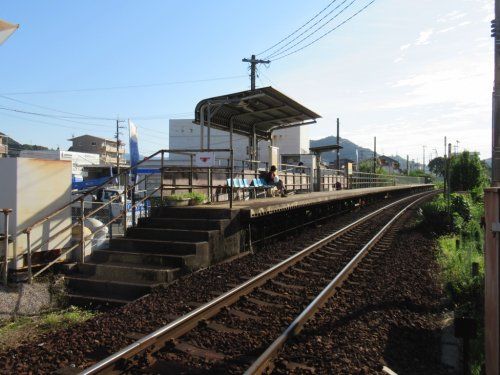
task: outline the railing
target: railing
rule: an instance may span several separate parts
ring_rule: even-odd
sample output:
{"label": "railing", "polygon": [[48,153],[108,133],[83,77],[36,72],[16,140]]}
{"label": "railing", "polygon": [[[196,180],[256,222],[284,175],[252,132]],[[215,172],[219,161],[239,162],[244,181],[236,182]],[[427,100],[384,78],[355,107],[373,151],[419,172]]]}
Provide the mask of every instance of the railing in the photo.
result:
{"label": "railing", "polygon": [[[22,257],[27,264],[28,278],[29,282],[55,264],[78,250],[78,258],[81,263],[85,262],[87,246],[100,246],[117,235],[126,235],[127,227],[136,225],[137,214],[144,216],[149,216],[154,197],[160,200],[154,204],[163,205],[166,195],[187,191],[191,192],[196,191],[206,192],[209,201],[217,200],[228,201],[232,209],[235,191],[227,186],[227,179],[244,178],[251,180],[267,169],[260,167],[256,170],[251,168],[264,164],[259,161],[242,161],[241,165],[235,165],[231,149],[212,149],[210,150],[161,150],[140,161],[134,168],[140,169],[147,162],[155,161],[155,167],[149,166],[148,173],[137,175],[135,181],[129,181],[129,175],[133,172],[132,168],[125,168],[117,175],[109,178],[101,185],[81,194],[70,202],[12,236],[11,241],[19,244],[21,236],[25,236],[25,245],[21,244],[22,249],[14,255],[15,262]],[[338,189],[339,182],[342,189],[424,183],[421,178],[402,176],[377,175],[359,172],[347,177],[339,170],[321,170],[320,190],[329,190]],[[312,191],[314,172],[310,167],[286,164],[278,164],[278,175],[288,190],[303,191]],[[39,269],[33,274],[33,255],[48,248],[53,242],[75,230],[76,232],[71,240],[50,261],[35,265]],[[195,165],[194,160],[196,152],[229,153],[230,159],[217,159],[214,167],[200,167]],[[117,179],[123,181],[124,186],[112,189],[108,187],[108,191],[115,191],[114,196],[110,196],[100,202],[95,201],[94,195]],[[190,165],[184,166],[166,165],[165,154],[177,154],[188,155]],[[71,222],[58,223],[58,227],[51,229],[51,220],[59,220],[66,210],[71,210],[73,214]],[[34,239],[36,243],[32,243],[34,229],[43,227],[46,237]],[[7,275],[8,257],[8,237],[5,241],[4,271],[2,275]],[[94,229],[90,234],[85,232],[89,227]],[[143,195],[135,194],[139,190],[143,190]],[[96,219],[94,225],[90,219]]]}
{"label": "railing", "polygon": [[400,185],[421,184],[425,184],[425,177],[414,177],[399,175],[393,175],[375,174],[363,172],[354,172],[350,178],[349,184],[351,189],[364,188],[374,187],[395,186]]}
{"label": "railing", "polygon": [[[192,162],[194,154],[202,150],[160,150],[141,161],[133,168],[125,168],[119,174],[109,178],[102,184],[80,195],[63,206],[17,233],[14,237],[26,236],[26,248],[14,257],[16,261],[21,257],[26,257],[28,280],[31,284],[33,279],[64,258],[79,248],[79,261],[84,263],[86,255],[85,251],[87,244],[95,238],[97,234],[104,232],[103,240],[110,240],[113,236],[113,229],[122,228],[121,233],[125,235],[128,225],[128,214],[131,214],[131,225],[136,225],[136,213],[139,208],[140,215],[148,215],[151,198],[159,195],[161,205],[163,205],[165,192],[186,188],[192,190],[196,188],[205,188],[211,189],[211,178],[212,168],[208,168],[206,172],[208,173],[207,184],[195,185],[191,177],[185,187],[181,184],[174,186],[165,183],[165,178],[168,170],[165,166],[165,154],[172,153],[189,154]],[[78,240],[72,240],[69,247],[65,247],[55,258],[44,264],[34,274],[32,260],[33,254],[49,246],[50,242],[59,237],[66,235],[75,228],[78,228]],[[148,183],[148,178],[151,182],[154,173],[138,176],[134,182],[128,181],[133,169],[140,167],[147,161],[159,157],[160,167],[156,169],[160,172],[160,179],[152,188],[150,183],[144,197],[137,197],[135,192],[139,187]],[[75,212],[72,222],[54,230],[49,230],[47,238],[41,239],[36,245],[32,245],[32,233],[35,228],[39,228],[62,214],[66,209]],[[116,194],[104,202],[94,202],[94,196],[97,191],[104,188],[116,179],[126,181],[123,187],[115,188]],[[230,168],[225,168],[231,179],[233,175],[232,150],[226,149],[203,150],[203,151],[216,152],[230,152]],[[98,227],[94,227],[90,234],[85,234],[85,228],[90,219],[100,219]],[[6,239],[5,260],[2,264],[8,267],[8,245]],[[230,206],[232,206],[232,193],[229,197]],[[115,212],[114,207],[120,208]]]}

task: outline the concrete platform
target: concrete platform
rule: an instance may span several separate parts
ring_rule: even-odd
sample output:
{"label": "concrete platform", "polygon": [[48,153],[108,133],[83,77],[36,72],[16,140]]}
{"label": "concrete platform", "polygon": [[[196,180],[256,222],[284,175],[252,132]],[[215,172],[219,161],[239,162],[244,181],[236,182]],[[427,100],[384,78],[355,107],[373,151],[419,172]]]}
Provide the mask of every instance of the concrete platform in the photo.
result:
{"label": "concrete platform", "polygon": [[[331,191],[296,194],[285,197],[259,198],[248,200],[233,201],[233,210],[238,210],[243,218],[252,218],[308,206],[321,204],[333,201],[351,199],[355,199],[383,193],[402,193],[420,190],[434,187],[428,184],[426,185],[407,185],[346,190]],[[198,209],[202,210],[204,209],[225,208],[229,210],[229,202],[215,203],[207,205],[192,207],[185,207],[189,210]]]}

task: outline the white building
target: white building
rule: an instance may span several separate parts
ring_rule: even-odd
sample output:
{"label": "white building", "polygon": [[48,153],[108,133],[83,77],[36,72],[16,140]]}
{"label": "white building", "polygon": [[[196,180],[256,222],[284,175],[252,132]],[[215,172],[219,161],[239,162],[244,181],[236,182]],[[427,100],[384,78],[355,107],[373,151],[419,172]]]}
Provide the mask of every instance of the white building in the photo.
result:
{"label": "white building", "polygon": [[[169,149],[201,149],[200,133],[201,125],[194,124],[191,119],[171,119],[169,122]],[[306,126],[299,126],[286,129],[278,130],[272,133],[273,145],[279,148],[279,155],[290,155],[309,154],[309,139]],[[248,152],[248,138],[234,133],[233,140],[234,158],[235,162],[249,159]],[[221,130],[211,129],[210,144],[210,148],[229,148],[229,133]],[[258,147],[258,160],[265,162],[269,162],[269,150],[270,142],[266,141],[260,141]],[[177,161],[185,161],[189,160],[186,156],[177,154],[170,154],[169,159]],[[215,158],[226,159],[230,158],[228,154],[217,153]],[[204,130],[205,140],[204,147],[207,148],[206,138],[207,132],[206,126]]]}
{"label": "white building", "polygon": [[84,153],[72,151],[50,150],[22,150],[20,153],[20,157],[24,158],[28,158],[50,160],[64,160],[72,162],[72,175],[78,179],[80,177],[87,177],[82,174],[84,174],[83,168],[87,166],[96,166],[100,165],[100,154]]}

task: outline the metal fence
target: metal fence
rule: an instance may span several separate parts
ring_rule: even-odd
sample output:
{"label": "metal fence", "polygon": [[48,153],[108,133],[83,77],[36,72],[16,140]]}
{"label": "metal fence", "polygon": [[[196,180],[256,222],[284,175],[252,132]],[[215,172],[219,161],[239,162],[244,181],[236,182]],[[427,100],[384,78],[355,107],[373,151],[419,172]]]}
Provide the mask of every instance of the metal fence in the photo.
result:
{"label": "metal fence", "polygon": [[[14,242],[24,236],[25,249],[17,250],[13,261],[22,260],[27,266],[29,282],[56,263],[71,258],[83,263],[93,249],[107,246],[109,240],[116,236],[124,236],[128,227],[136,225],[138,218],[150,216],[152,206],[169,204],[169,196],[186,192],[200,192],[205,194],[209,202],[226,201],[232,207],[234,199],[249,199],[251,194],[240,196],[240,189],[236,189],[235,179],[246,180],[244,186],[252,185],[253,179],[262,178],[264,172],[268,171],[269,164],[259,161],[234,161],[232,150],[224,149],[213,149],[209,150],[161,150],[140,162],[133,168],[123,169],[119,175],[111,177],[102,185],[78,194],[67,204],[10,237],[5,235],[3,239],[5,250],[2,265],[2,275],[6,283],[8,261],[7,256],[8,242]],[[424,178],[392,175],[381,175],[359,172],[346,176],[343,171],[329,169],[317,171],[302,165],[278,164],[277,174],[284,184],[286,189],[300,192],[323,191],[425,183]],[[50,241],[62,234],[70,233],[71,241],[51,258],[41,263],[33,264],[33,255],[48,249]],[[32,233],[34,228],[45,226],[50,228],[50,221],[59,218],[70,208],[72,220],[66,224],[50,230],[45,238],[38,238],[32,244]],[[220,152],[231,154],[229,159],[216,159],[215,166],[205,167],[196,166],[194,160],[195,154],[202,151],[215,153]],[[165,154],[177,153],[189,156],[189,165],[166,165]],[[132,181],[131,176],[137,167],[138,172],[143,164],[155,160],[158,167],[147,169],[148,173],[139,174]],[[121,187],[109,187],[114,181],[122,181]],[[11,211],[3,210],[6,217]],[[256,188],[252,190],[256,198]]]}

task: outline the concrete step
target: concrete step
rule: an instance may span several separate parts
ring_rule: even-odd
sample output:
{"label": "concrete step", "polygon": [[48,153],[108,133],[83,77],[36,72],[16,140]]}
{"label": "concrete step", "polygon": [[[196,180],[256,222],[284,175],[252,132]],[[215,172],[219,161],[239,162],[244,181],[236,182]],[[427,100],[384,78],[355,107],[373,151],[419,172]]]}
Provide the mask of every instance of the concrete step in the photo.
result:
{"label": "concrete step", "polygon": [[141,297],[146,294],[150,293],[153,287],[157,286],[157,283],[140,283],[126,282],[106,279],[102,279],[90,276],[82,275],[70,275],[65,277],[65,282],[70,295],[75,295],[84,296],[92,298],[111,299],[129,302]]}
{"label": "concrete step", "polygon": [[235,218],[239,211],[240,210],[236,209],[231,210],[227,208],[219,208],[202,206],[200,207],[157,207],[152,209],[152,217],[171,218],[185,218],[208,219],[230,219]]}
{"label": "concrete step", "polygon": [[126,251],[108,250],[95,250],[92,254],[91,259],[91,263],[124,263],[147,266],[149,265],[176,268],[174,267],[183,267],[187,264],[191,263],[191,258],[195,258],[195,254],[164,254],[146,253]]}
{"label": "concrete step", "polygon": [[181,273],[181,267],[171,268],[158,265],[139,265],[132,263],[119,262],[115,263],[110,262],[102,263],[92,263],[88,262],[78,264],[77,270],[79,275],[83,275],[92,276],[96,279],[103,280],[112,280],[113,282],[150,283],[168,283],[179,277]]}
{"label": "concrete step", "polygon": [[148,218],[140,218],[139,220],[138,227],[154,228],[177,229],[207,230],[222,230],[229,224],[230,220],[228,219],[210,219],[188,218],[167,218],[152,217]]}
{"label": "concrete step", "polygon": [[167,241],[199,242],[209,241],[210,237],[218,233],[217,229],[209,231],[205,230],[195,230],[175,229],[153,228],[137,227],[139,228],[129,228],[127,231],[127,238],[152,240]]}
{"label": "concrete step", "polygon": [[110,242],[109,250],[113,250],[139,252],[151,253],[172,254],[178,255],[185,254],[195,254],[199,251],[208,251],[209,243],[205,241],[196,242],[174,241],[164,241],[141,239],[136,239],[124,237],[122,238],[113,238]]}
{"label": "concrete step", "polygon": [[89,308],[98,308],[101,310],[104,308],[109,308],[122,306],[132,301],[133,300],[126,300],[111,298],[100,297],[83,295],[75,294],[67,294],[68,302],[71,305],[84,307]]}

